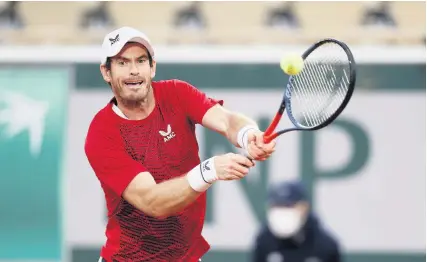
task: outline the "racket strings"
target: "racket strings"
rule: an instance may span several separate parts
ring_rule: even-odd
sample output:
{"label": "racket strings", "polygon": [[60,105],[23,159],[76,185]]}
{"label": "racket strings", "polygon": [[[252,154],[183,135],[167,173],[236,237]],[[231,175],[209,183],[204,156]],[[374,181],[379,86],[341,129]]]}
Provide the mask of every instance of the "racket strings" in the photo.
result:
{"label": "racket strings", "polygon": [[314,50],[304,61],[304,69],[297,75],[293,77],[290,83],[291,105],[292,115],[299,124],[305,127],[314,127],[319,125],[328,120],[338,109],[343,102],[349,87],[350,79],[349,80],[350,68],[347,55],[341,47],[335,44],[329,43],[321,46]]}

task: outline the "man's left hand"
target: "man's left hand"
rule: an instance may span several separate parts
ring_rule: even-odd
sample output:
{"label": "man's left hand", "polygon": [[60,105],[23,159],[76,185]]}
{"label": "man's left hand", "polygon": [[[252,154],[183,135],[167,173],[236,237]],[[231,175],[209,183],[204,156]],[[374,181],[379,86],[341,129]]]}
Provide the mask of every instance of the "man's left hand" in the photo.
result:
{"label": "man's left hand", "polygon": [[264,132],[257,130],[252,130],[248,131],[248,141],[247,152],[249,155],[253,160],[262,161],[268,159],[275,150],[276,141],[274,140],[273,140],[268,143],[264,143]]}

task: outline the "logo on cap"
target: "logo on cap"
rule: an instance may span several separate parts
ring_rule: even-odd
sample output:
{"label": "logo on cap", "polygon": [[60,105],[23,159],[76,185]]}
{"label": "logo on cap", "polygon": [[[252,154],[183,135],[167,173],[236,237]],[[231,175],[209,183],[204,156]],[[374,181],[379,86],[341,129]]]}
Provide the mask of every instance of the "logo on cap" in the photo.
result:
{"label": "logo on cap", "polygon": [[109,40],[111,44],[111,46],[115,43],[119,41],[120,40],[119,35],[118,33],[115,38],[109,38]]}

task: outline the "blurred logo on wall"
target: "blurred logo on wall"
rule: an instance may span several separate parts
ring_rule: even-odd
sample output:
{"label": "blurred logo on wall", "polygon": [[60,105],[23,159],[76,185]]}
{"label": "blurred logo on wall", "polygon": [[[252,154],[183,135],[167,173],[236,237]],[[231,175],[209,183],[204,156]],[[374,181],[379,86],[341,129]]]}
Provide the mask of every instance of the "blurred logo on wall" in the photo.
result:
{"label": "blurred logo on wall", "polygon": [[61,257],[62,243],[60,181],[61,183],[63,151],[63,143],[67,109],[69,77],[68,70],[48,68],[10,68],[0,69],[0,159],[1,173],[0,194],[0,244],[0,260],[60,261]]}

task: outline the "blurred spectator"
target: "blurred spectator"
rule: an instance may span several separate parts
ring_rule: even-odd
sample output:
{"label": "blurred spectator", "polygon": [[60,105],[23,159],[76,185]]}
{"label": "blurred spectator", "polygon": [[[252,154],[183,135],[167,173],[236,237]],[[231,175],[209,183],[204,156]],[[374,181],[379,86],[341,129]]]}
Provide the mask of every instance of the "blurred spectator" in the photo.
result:
{"label": "blurred spectator", "polygon": [[390,9],[389,2],[367,2],[366,5],[366,9],[362,19],[362,25],[367,26],[376,26],[393,27],[397,26],[395,20],[390,11]]}
{"label": "blurred spectator", "polygon": [[107,28],[113,26],[114,22],[113,24],[112,18],[109,12],[108,11],[108,2],[102,1],[97,5],[93,8],[86,11],[83,15],[81,22],[81,26],[86,29],[102,29]]}
{"label": "blurred spectator", "polygon": [[267,222],[262,228],[257,237],[255,247],[252,258],[252,262],[337,262],[342,261],[338,243],[322,226],[319,220],[312,211],[309,204],[302,185],[298,182],[283,182],[270,189],[268,197]]}
{"label": "blurred spectator", "polygon": [[21,2],[12,1],[14,2],[7,2],[3,4],[3,8],[1,8],[0,13],[0,28],[4,28],[15,29],[20,28],[24,25],[23,24],[22,20],[18,11],[18,6]]}
{"label": "blurred spectator", "polygon": [[205,28],[206,25],[205,20],[203,16],[199,6],[200,2],[190,2],[189,4],[185,6],[180,10],[178,10],[175,16],[174,25],[179,28],[184,29],[201,29]]}
{"label": "blurred spectator", "polygon": [[271,27],[280,28],[295,28],[299,27],[299,23],[295,14],[294,7],[294,3],[292,2],[283,2],[285,3],[280,2],[280,3],[269,10],[267,16],[267,25]]}

